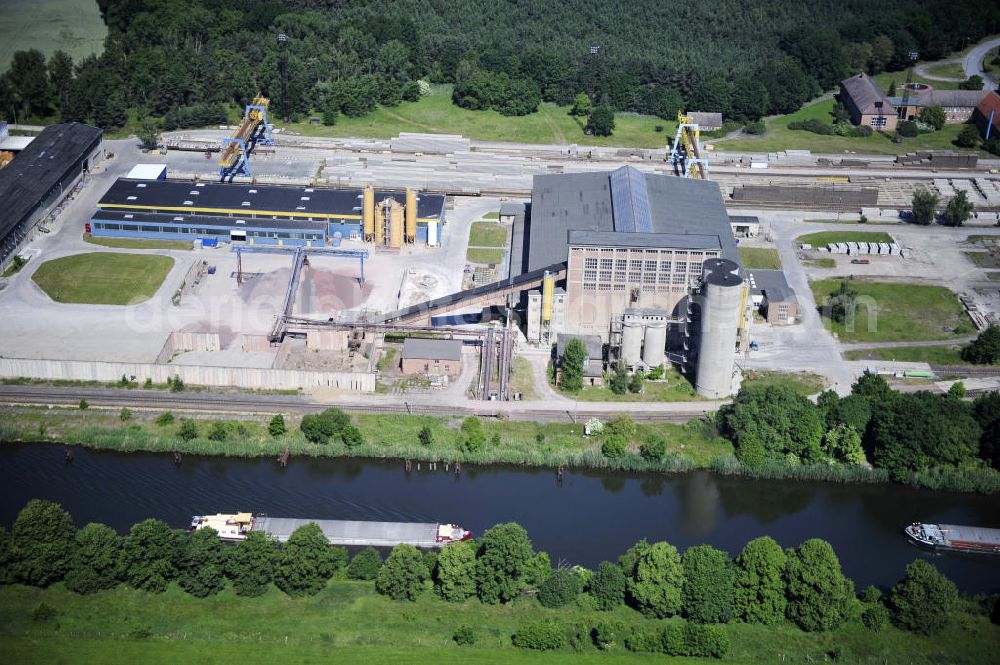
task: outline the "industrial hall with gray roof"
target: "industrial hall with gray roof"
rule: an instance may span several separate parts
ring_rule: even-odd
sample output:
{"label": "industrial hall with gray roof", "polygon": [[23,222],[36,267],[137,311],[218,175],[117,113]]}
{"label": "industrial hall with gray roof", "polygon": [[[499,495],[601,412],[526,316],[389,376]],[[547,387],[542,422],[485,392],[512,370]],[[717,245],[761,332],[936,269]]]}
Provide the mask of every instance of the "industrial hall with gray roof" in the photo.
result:
{"label": "industrial hall with gray roof", "polygon": [[608,348],[608,362],[622,361],[631,369],[651,368],[673,362],[693,374],[696,390],[707,397],[731,394],[734,356],[745,342],[747,296],[731,225],[717,185],[708,181],[644,173],[626,165],[610,172],[535,176],[531,201],[526,214],[514,220],[510,273],[512,277],[565,262],[565,277],[559,280],[554,273],[526,297],[526,334],[529,341],[551,345],[561,332],[581,336],[588,347],[597,339]]}

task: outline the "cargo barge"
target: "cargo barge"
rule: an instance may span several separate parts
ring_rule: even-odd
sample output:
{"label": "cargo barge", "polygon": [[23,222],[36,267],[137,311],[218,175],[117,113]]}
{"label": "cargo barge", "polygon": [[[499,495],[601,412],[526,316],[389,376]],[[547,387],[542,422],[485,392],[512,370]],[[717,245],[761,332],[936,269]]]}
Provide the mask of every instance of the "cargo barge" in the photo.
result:
{"label": "cargo barge", "polygon": [[947,551],[967,553],[1000,554],[1000,529],[944,524],[927,524],[916,522],[904,528],[904,533],[911,541],[920,546],[938,551]]}
{"label": "cargo barge", "polygon": [[296,529],[310,523],[317,524],[331,545],[389,547],[404,543],[423,548],[440,548],[452,543],[471,539],[471,532],[455,524],[329,520],[273,517],[262,514],[245,513],[227,514],[220,513],[213,515],[193,516],[190,530],[213,528],[224,541],[238,541],[246,539],[248,533],[255,531],[267,533],[280,542],[286,542]]}

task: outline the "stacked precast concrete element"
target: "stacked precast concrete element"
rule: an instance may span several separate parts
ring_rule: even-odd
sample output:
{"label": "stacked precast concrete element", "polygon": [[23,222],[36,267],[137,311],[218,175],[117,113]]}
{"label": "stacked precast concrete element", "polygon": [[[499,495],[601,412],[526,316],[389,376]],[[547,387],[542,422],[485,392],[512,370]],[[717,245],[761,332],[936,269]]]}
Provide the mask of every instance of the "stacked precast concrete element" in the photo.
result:
{"label": "stacked precast concrete element", "polygon": [[732,394],[735,348],[739,326],[739,318],[744,315],[740,309],[743,290],[743,279],[739,275],[739,265],[727,259],[709,259],[704,262],[701,291],[699,297],[701,313],[699,341],[695,380],[696,392],[702,396],[715,399],[727,397]]}

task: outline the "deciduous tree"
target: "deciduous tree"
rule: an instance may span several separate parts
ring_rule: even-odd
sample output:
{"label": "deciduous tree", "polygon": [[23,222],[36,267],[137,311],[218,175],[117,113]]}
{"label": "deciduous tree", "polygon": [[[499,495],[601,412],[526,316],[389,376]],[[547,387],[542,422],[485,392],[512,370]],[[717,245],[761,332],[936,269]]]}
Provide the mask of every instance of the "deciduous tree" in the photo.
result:
{"label": "deciduous tree", "polygon": [[559,569],[551,573],[539,589],[538,600],[544,607],[553,608],[561,607],[575,600],[583,588],[583,580],[576,572],[568,569]]}
{"label": "deciduous tree", "polygon": [[608,106],[602,105],[594,108],[589,116],[586,128],[596,136],[611,136],[615,128],[615,114],[612,108]]}
{"label": "deciduous tree", "polygon": [[588,584],[588,591],[595,599],[598,609],[607,611],[612,610],[624,603],[625,595],[626,578],[620,566],[606,561],[600,563],[597,569]]}
{"label": "deciduous tree", "polygon": [[414,546],[404,543],[396,546],[381,567],[376,578],[375,585],[376,591],[395,600],[415,600],[423,587],[423,581],[426,576],[426,570],[422,562],[422,555]]}
{"label": "deciduous tree", "polygon": [[190,534],[180,553],[178,564],[178,584],[187,592],[197,597],[202,598],[218,593],[224,587],[225,555],[222,543],[216,531],[210,528],[203,528]]}
{"label": "deciduous tree", "polygon": [[665,618],[678,614],[682,607],[682,588],[684,581],[684,572],[680,556],[675,547],[665,542],[657,542],[645,548],[639,555],[626,586],[629,599],[641,612],[660,618]]}
{"label": "deciduous tree", "polygon": [[268,533],[257,531],[250,531],[245,539],[235,544],[229,552],[226,563],[226,574],[232,581],[237,595],[248,597],[256,597],[265,593],[269,584],[273,581],[275,565],[278,559],[278,544]]}
{"label": "deciduous tree", "polygon": [[894,586],[888,597],[890,613],[893,622],[904,629],[928,635],[935,634],[946,626],[958,599],[955,585],[931,564],[921,559],[917,559],[907,566],[905,578]]}
{"label": "deciduous tree", "polygon": [[336,558],[325,535],[317,524],[309,523],[296,529],[281,549],[275,569],[274,582],[281,590],[292,596],[314,595],[325,587],[329,579],[336,571]]}
{"label": "deciduous tree", "polygon": [[76,544],[74,527],[70,515],[59,504],[34,498],[21,510],[13,525],[12,534],[12,546],[16,578],[22,583],[33,586],[45,587],[60,580],[69,572]]}
{"label": "deciduous tree", "polygon": [[122,558],[127,582],[134,588],[154,592],[162,592],[166,590],[168,583],[177,577],[176,563],[183,545],[183,535],[173,530],[164,522],[154,519],[147,519],[133,526],[124,540]]}
{"label": "deciduous tree", "polygon": [[932,127],[936,130],[940,130],[945,126],[946,116],[944,110],[940,105],[924,106],[920,111],[919,118],[921,122]]}
{"label": "deciduous tree", "polygon": [[458,542],[445,547],[439,555],[435,575],[435,588],[438,594],[447,601],[458,602],[466,599],[476,594],[476,553],[473,545],[467,542]]}
{"label": "deciduous tree", "polygon": [[944,221],[950,226],[959,227],[972,216],[974,205],[968,199],[965,191],[959,191],[955,196],[950,199],[946,205],[943,215]]}
{"label": "deciduous tree", "polygon": [[347,568],[347,575],[349,579],[369,580],[373,580],[377,577],[379,570],[382,565],[382,558],[378,551],[372,547],[367,547],[356,554],[355,554]]}
{"label": "deciduous tree", "polygon": [[688,548],[682,557],[684,579],[682,599],[684,616],[699,623],[726,623],[732,618],[734,605],[734,566],[727,553],[716,549],[708,545],[701,545]]}
{"label": "deciduous tree", "polygon": [[838,627],[847,617],[854,593],[852,583],[842,575],[839,559],[828,542],[818,539],[812,539],[789,551],[786,566],[786,584],[788,603],[786,609],[787,617],[805,631],[827,631]]}
{"label": "deciduous tree", "polygon": [[912,210],[913,220],[916,224],[927,225],[934,221],[938,199],[937,195],[922,187],[918,187],[914,192],[912,199]]}
{"label": "deciduous tree", "polygon": [[566,345],[561,363],[560,387],[564,390],[570,392],[577,392],[582,388],[584,363],[587,358],[587,351],[582,341],[578,338],[573,338]]}
{"label": "deciduous tree", "polygon": [[277,414],[270,419],[268,426],[268,433],[273,437],[277,437],[282,436],[287,433],[287,427],[284,418],[282,414]]}
{"label": "deciduous tree", "polygon": [[477,594],[482,601],[488,604],[506,603],[515,598],[522,588],[522,576],[529,561],[534,555],[531,542],[525,529],[516,523],[505,523],[493,527],[485,532],[478,544],[476,568]]}
{"label": "deciduous tree", "polygon": [[122,569],[122,557],[123,539],[111,528],[102,524],[90,523],[76,533],[76,546],[72,559],[72,565],[65,581],[67,589],[83,595],[111,588],[118,584]]}
{"label": "deciduous tree", "polygon": [[772,538],[765,536],[749,541],[735,560],[734,595],[734,610],[736,618],[748,623],[772,624],[780,621],[784,618],[787,602],[785,591],[784,571],[787,559],[785,552]]}

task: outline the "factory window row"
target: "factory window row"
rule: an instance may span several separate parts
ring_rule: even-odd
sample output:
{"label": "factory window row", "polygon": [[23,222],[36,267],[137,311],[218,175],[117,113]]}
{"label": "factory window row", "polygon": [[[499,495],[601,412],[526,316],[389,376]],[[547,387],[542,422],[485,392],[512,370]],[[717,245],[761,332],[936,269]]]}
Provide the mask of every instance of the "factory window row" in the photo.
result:
{"label": "factory window row", "polygon": [[[230,236],[230,229],[216,228],[182,227],[160,226],[129,224],[121,224],[105,222],[92,223],[95,230],[123,231],[153,233],[169,233],[225,236]],[[250,237],[291,239],[322,240],[324,236],[320,233],[300,233],[265,231],[247,231],[246,235]]]}

